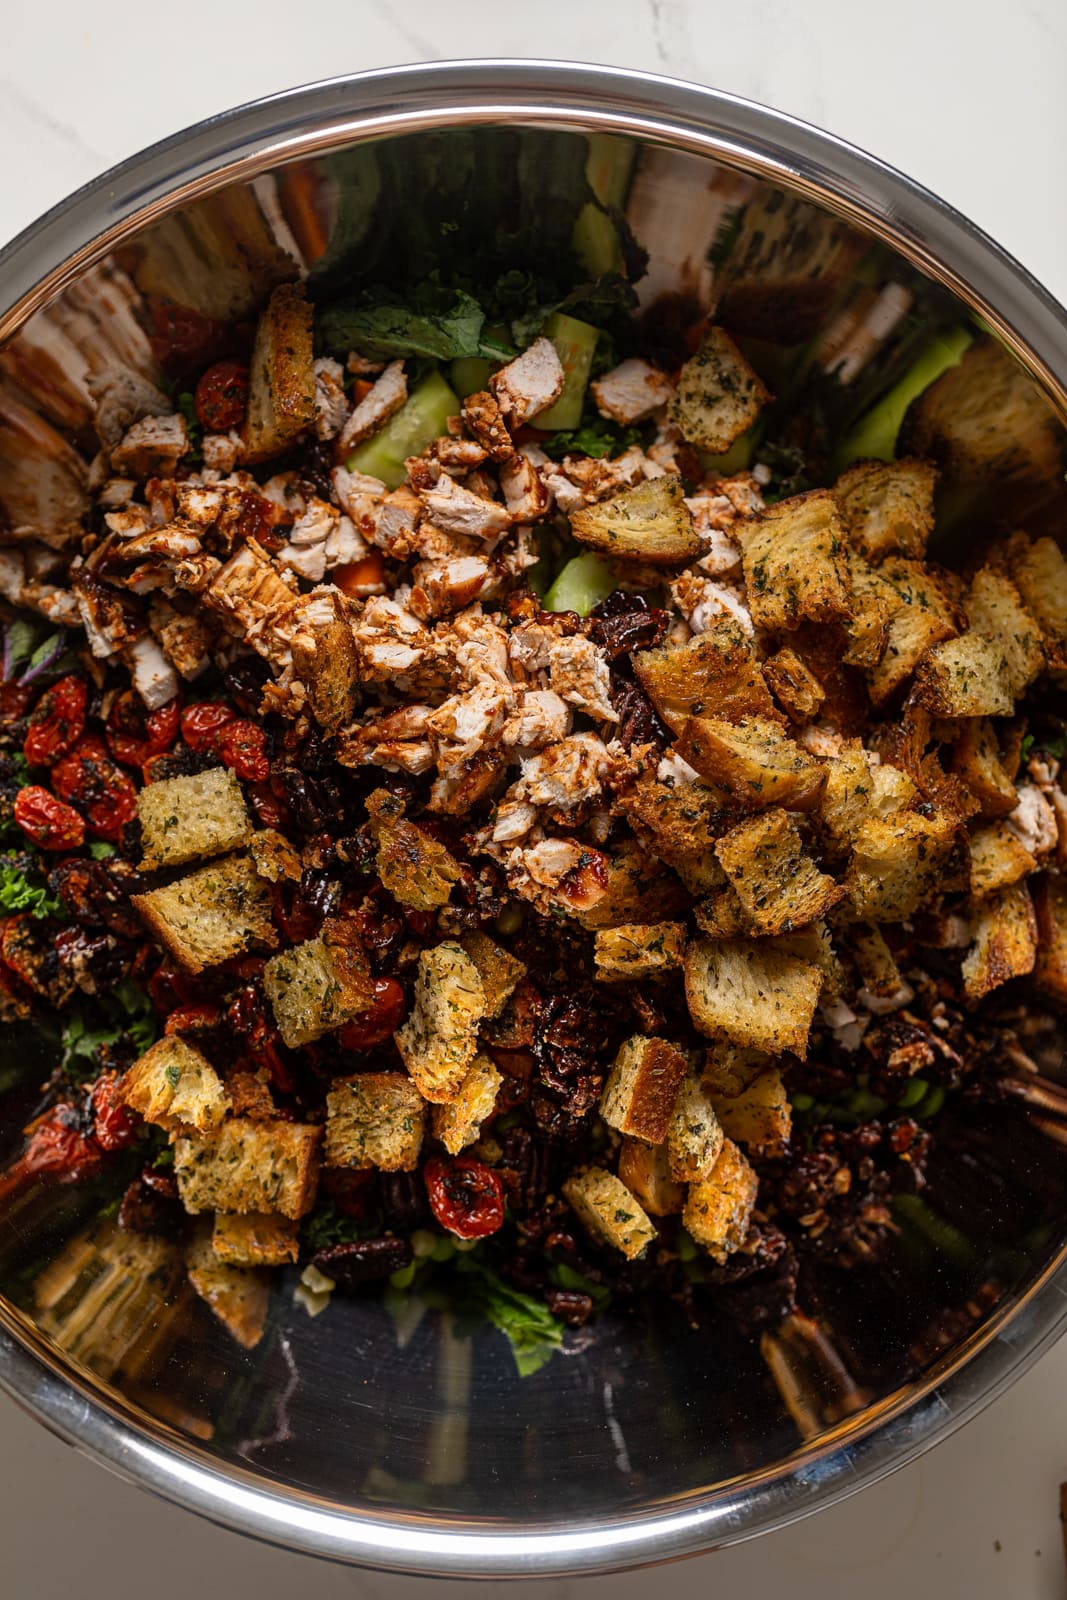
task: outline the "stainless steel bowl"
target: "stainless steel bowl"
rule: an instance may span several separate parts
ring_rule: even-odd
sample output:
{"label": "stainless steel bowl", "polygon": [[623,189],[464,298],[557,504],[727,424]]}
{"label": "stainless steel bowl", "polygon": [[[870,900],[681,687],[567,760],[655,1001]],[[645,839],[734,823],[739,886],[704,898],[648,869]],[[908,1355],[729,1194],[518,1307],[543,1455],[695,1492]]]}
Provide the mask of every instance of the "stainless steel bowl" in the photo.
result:
{"label": "stainless steel bowl", "polygon": [[[822,1328],[867,1375],[844,1406],[816,1392],[787,1410],[755,1347],[718,1325],[692,1334],[657,1324],[612,1321],[534,1377],[518,1381],[499,1335],[462,1336],[446,1320],[428,1316],[404,1340],[380,1305],[348,1300],[313,1322],[293,1302],[291,1281],[275,1293],[267,1337],[257,1352],[243,1352],[174,1292],[158,1262],[111,1256],[105,1282],[69,1246],[82,1221],[74,1190],[49,1191],[0,1209],[0,1384],[45,1425],[115,1472],[219,1523],[293,1549],[384,1569],[476,1577],[604,1571],[696,1553],[774,1528],[852,1493],[931,1447],[1001,1392],[1058,1336],[1067,1320],[1067,1205],[1038,1229],[1024,1202],[1037,1173],[1055,1188],[1058,1147],[1023,1133],[989,1184],[993,1199],[973,1226],[999,1253],[1002,1297],[959,1318],[962,1334],[918,1375],[907,1373],[871,1286],[843,1287]],[[39,317],[63,329],[68,366],[96,361],[101,324],[134,365],[145,355],[134,317],[143,292],[180,285],[191,255],[225,310],[251,308],[285,249],[299,249],[299,225],[287,207],[294,162],[336,201],[346,168],[332,157],[370,141],[423,139],[441,130],[507,127],[631,137],[645,161],[698,211],[742,180],[793,195],[896,251],[903,271],[918,268],[987,322],[1063,418],[1067,413],[1067,315],[1018,265],[955,211],[881,163],[784,115],[709,90],[652,76],[545,62],[440,63],[354,76],[268,99],[186,130],[108,173],[44,217],[0,254],[0,450],[9,464],[28,414],[78,438],[88,417],[82,389],[49,383]],[[900,1281],[899,1292],[929,1318],[968,1299],[958,1271],[935,1248]],[[15,1140],[33,1071],[9,1054],[0,1071],[0,1156]],[[669,229],[646,239],[660,280],[700,275],[701,262],[678,259]]]}

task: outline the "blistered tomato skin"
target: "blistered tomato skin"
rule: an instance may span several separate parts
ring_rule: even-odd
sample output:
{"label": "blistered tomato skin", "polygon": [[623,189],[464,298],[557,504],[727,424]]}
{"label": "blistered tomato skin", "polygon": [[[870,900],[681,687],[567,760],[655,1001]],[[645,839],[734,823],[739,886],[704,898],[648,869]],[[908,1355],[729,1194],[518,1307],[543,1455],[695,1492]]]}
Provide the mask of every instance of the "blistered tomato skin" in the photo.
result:
{"label": "blistered tomato skin", "polygon": [[220,702],[200,702],[188,706],[181,712],[180,721],[181,738],[191,750],[213,753],[217,751],[219,739],[225,727],[237,718],[231,708]]}
{"label": "blistered tomato skin", "polygon": [[353,1051],[365,1051],[383,1044],[388,1041],[400,1026],[404,1018],[406,1007],[404,992],[400,984],[392,979],[379,978],[374,981],[374,999],[370,1008],[341,1029],[338,1036],[342,1048]]}
{"label": "blistered tomato skin", "polygon": [[53,769],[52,778],[54,790],[62,800],[76,806],[86,820],[91,833],[104,840],[117,841],[123,828],[136,814],[136,789],[131,779],[116,765],[102,740],[93,735],[86,735]]}
{"label": "blistered tomato skin", "polygon": [[270,774],[270,765],[266,752],[266,737],[263,729],[253,722],[243,719],[234,719],[224,726],[218,738],[217,749],[221,761],[243,780],[260,783],[265,782]]}
{"label": "blistered tomato skin", "polygon": [[132,690],[126,690],[116,698],[108,718],[105,734],[111,755],[122,764],[140,768],[153,758],[168,751],[176,739],[180,724],[180,704],[177,696],[147,716],[139,696]]}
{"label": "blistered tomato skin", "polygon": [[62,1104],[53,1109],[33,1131],[26,1150],[18,1163],[23,1172],[38,1177],[44,1177],[60,1183],[76,1182],[96,1174],[102,1165],[102,1150],[95,1138],[81,1132],[77,1124],[77,1114],[72,1107]]}
{"label": "blistered tomato skin", "polygon": [[93,1136],[102,1150],[109,1153],[128,1148],[139,1139],[142,1125],[140,1117],[125,1105],[119,1093],[119,1074],[112,1072],[102,1074],[93,1087],[91,1101],[93,1117]]}
{"label": "blistered tomato skin", "polygon": [[454,1158],[434,1157],[425,1165],[424,1178],[431,1208],[438,1224],[462,1239],[478,1239],[496,1232],[504,1222],[504,1193],[502,1179],[484,1163],[473,1157],[463,1155]]}
{"label": "blistered tomato skin", "polygon": [[31,767],[50,766],[73,748],[84,731],[88,691],[85,681],[76,675],[68,675],[60,679],[41,696],[30,718],[23,750],[26,761]]}
{"label": "blistered tomato skin", "polygon": [[203,373],[195,389],[195,405],[197,416],[204,428],[211,432],[225,433],[241,427],[246,419],[250,385],[249,369],[244,363],[228,360],[218,362]]}
{"label": "blistered tomato skin", "polygon": [[72,807],[59,800],[45,788],[34,785],[21,790],[16,798],[13,809],[14,820],[33,844],[46,851],[65,851],[77,849],[84,843],[85,825],[82,816]]}

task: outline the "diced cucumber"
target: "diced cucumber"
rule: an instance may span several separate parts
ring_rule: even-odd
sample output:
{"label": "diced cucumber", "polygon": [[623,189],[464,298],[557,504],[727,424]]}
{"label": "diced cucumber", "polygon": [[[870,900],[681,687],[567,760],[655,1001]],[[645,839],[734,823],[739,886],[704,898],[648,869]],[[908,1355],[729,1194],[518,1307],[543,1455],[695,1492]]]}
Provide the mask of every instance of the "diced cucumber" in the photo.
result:
{"label": "diced cucumber", "polygon": [[746,432],[736,439],[727,451],[717,455],[701,452],[700,457],[704,470],[725,477],[747,470],[752,463],[758,443],[763,431],[761,420],[757,420]]}
{"label": "diced cucumber", "polygon": [[[635,158],[635,146],[631,140],[609,135],[592,135],[588,141],[589,151],[586,164],[586,175],[593,192],[602,205],[623,209]],[[601,207],[590,201],[583,206],[576,220],[573,235],[574,248],[586,270],[594,277],[620,270],[623,264],[616,226]]]}
{"label": "diced cucumber", "polygon": [[950,367],[957,364],[975,336],[971,330],[960,326],[939,335],[925,348],[902,378],[854,426],[838,448],[834,465],[835,474],[854,461],[865,459],[893,460],[898,433],[909,405]]}
{"label": "diced cucumber", "polygon": [[449,372],[452,387],[461,399],[485,389],[492,369],[489,361],[480,357],[456,358],[450,365]]}
{"label": "diced cucumber", "polygon": [[347,460],[347,468],[378,478],[390,489],[398,488],[406,478],[405,463],[406,457],[419,454],[431,441],[446,433],[447,418],[460,412],[460,402],[456,394],[439,373],[433,372],[411,394],[405,403],[375,435],[357,447]]}
{"label": "diced cucumber", "polygon": [[599,333],[594,326],[556,311],[547,319],[543,333],[554,345],[565,372],[564,388],[555,403],[535,417],[534,424],[540,429],[557,430],[576,428],[580,422],[584,406],[585,394]]}
{"label": "diced cucumber", "polygon": [[553,612],[572,611],[584,616],[618,587],[617,582],[609,566],[596,554],[588,552],[569,560],[544,597],[544,610]]}

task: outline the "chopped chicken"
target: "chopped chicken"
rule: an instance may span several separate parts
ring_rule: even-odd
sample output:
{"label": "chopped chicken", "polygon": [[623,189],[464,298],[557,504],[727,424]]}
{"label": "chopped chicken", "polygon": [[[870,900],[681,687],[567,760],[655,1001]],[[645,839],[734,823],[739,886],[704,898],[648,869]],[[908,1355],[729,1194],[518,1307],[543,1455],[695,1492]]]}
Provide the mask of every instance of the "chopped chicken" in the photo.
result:
{"label": "chopped chicken", "polygon": [[1038,785],[1026,781],[1018,787],[1018,802],[1016,807],[1006,819],[1008,828],[1032,856],[1039,858],[1057,847],[1058,831],[1055,812]]}
{"label": "chopped chicken", "polygon": [[464,425],[493,460],[505,460],[512,454],[514,447],[510,433],[504,421],[500,406],[496,398],[487,391],[479,391],[467,397],[463,402],[461,415]]}
{"label": "chopped chicken", "polygon": [[613,723],[618,721],[618,716],[611,703],[609,666],[605,656],[592,641],[581,636],[561,638],[552,645],[550,653],[549,687],[562,698],[596,719]]}
{"label": "chopped chicken", "polygon": [[440,742],[438,763],[441,770],[448,770],[466,761],[479,752],[497,736],[510,709],[513,697],[509,692],[490,682],[484,682],[462,693],[450,696],[436,709],[429,721],[429,727]]}
{"label": "chopped chicken", "polygon": [[95,573],[82,566],[72,570],[71,588],[75,596],[92,655],[102,660],[112,656],[134,639],[143,629],[129,603],[113,588],[99,580]]}
{"label": "chopped chicken", "polygon": [[675,605],[687,620],[692,631],[698,634],[707,630],[716,617],[724,614],[733,616],[751,637],[756,632],[751,616],[741,596],[734,590],[693,572],[683,572],[671,583],[671,595]]}
{"label": "chopped chicken", "polygon": [[355,526],[361,533],[377,542],[377,526],[381,512],[388,499],[384,483],[374,477],[357,472],[351,472],[342,465],[333,469],[332,484],[337,501]]}
{"label": "chopped chicken", "polygon": [[87,386],[95,401],[94,426],[101,445],[109,452],[117,446],[133,425],[147,418],[168,416],[173,411],[173,403],[158,387],[132,371],[111,371],[88,378]]}
{"label": "chopped chicken", "polygon": [[512,428],[523,425],[553,404],[563,391],[565,373],[554,345],[546,337],[539,337],[529,348],[490,378],[489,387],[499,403],[505,422]]}
{"label": "chopped chicken", "polygon": [[313,497],[308,501],[307,508],[290,529],[288,544],[278,553],[277,561],[313,583],[321,583],[328,569],[343,562],[361,559],[367,552],[367,545],[349,519],[328,502]]}
{"label": "chopped chicken", "polygon": [[199,530],[177,521],[162,527],[149,529],[135,536],[126,538],[111,547],[109,554],[121,562],[142,561],[150,557],[164,557],[173,563],[197,555],[201,550]]}
{"label": "chopped chicken", "polygon": [[257,543],[250,538],[217,572],[203,593],[204,603],[221,615],[231,630],[244,635],[250,645],[268,659],[285,659],[287,652],[283,647],[279,654],[273,630],[295,603],[295,591],[286,582]]}
{"label": "chopped chicken", "polygon": [[366,604],[362,615],[353,629],[359,655],[362,679],[369,682],[402,684],[430,657],[432,640],[422,623],[403,606],[393,599],[375,597]]}
{"label": "chopped chicken", "polygon": [[577,912],[591,909],[606,893],[608,881],[606,858],[598,851],[569,839],[544,839],[534,844],[513,850],[507,858],[507,872],[509,888],[547,914],[559,909]]}
{"label": "chopped chicken", "polygon": [[521,449],[500,465],[499,475],[507,509],[515,521],[525,523],[535,522],[545,515],[550,505],[550,497],[535,466],[526,450]]}
{"label": "chopped chicken", "polygon": [[501,731],[501,743],[527,750],[539,749],[565,739],[570,732],[572,723],[572,711],[559,695],[550,690],[533,690],[523,691],[516,709],[510,716]]}
{"label": "chopped chicken", "polygon": [[180,686],[178,676],[158,642],[149,632],[132,642],[125,652],[125,659],[130,671],[134,687],[149,711],[157,710],[177,695]]}
{"label": "chopped chicken", "polygon": [[474,440],[449,437],[439,438],[432,446],[434,458],[442,468],[451,473],[462,473],[481,466],[489,455],[483,445]]}
{"label": "chopped chicken", "polygon": [[423,511],[422,502],[410,488],[403,486],[384,497],[378,509],[371,537],[374,543],[393,559],[402,560],[408,558],[415,546],[415,536]]}
{"label": "chopped chicken", "polygon": [[472,603],[484,588],[489,572],[488,561],[478,556],[458,556],[435,561],[425,560],[415,564],[412,573],[411,609],[422,619],[447,615]]}
{"label": "chopped chicken", "polygon": [[12,605],[23,606],[38,612],[60,626],[77,627],[81,625],[82,615],[76,596],[68,589],[60,588],[31,578],[27,571],[27,557],[32,547],[17,550],[8,547],[0,549],[0,595]]}
{"label": "chopped chicken", "polygon": [[225,474],[232,472],[240,456],[241,440],[235,430],[227,434],[213,433],[204,435],[201,444],[201,450],[205,468],[209,471]]}
{"label": "chopped chicken", "polygon": [[625,426],[643,420],[674,397],[674,386],[668,376],[645,361],[631,357],[590,384],[590,390],[600,414]]}
{"label": "chopped chicken", "polygon": [[559,509],[566,514],[600,501],[638,482],[644,475],[645,457],[639,447],[633,446],[614,460],[567,456],[561,461],[542,468],[542,480]]}
{"label": "chopped chicken", "polygon": [[456,675],[463,684],[473,686],[487,679],[511,692],[513,688],[509,671],[508,636],[492,619],[486,617],[476,608],[455,617],[446,644],[454,660]]}
{"label": "chopped chicken", "polygon": [[513,843],[527,836],[537,824],[538,816],[536,807],[531,802],[504,799],[496,809],[491,831],[491,839],[494,844]]}
{"label": "chopped chicken", "polygon": [[446,533],[487,541],[493,541],[511,525],[512,519],[510,512],[496,501],[485,498],[442,472],[435,486],[419,493],[426,513],[437,528]]}
{"label": "chopped chicken", "polygon": [[508,799],[525,802],[546,810],[551,821],[563,821],[569,814],[599,799],[606,780],[612,769],[612,757],[599,737],[591,733],[580,733],[571,736],[522,761],[522,776],[509,792]]}
{"label": "chopped chicken", "polygon": [[107,510],[118,510],[128,507],[138,488],[137,480],[127,477],[112,477],[105,481],[97,493],[98,504]]}
{"label": "chopped chicken", "polygon": [[412,704],[395,711],[375,716],[359,727],[341,736],[338,756],[343,765],[352,766],[368,764],[417,775],[430,771],[435,766],[435,750],[429,735],[429,721],[434,709],[426,705]]}
{"label": "chopped chicken", "polygon": [[337,454],[342,456],[378,430],[406,402],[408,390],[403,362],[399,360],[390,363],[376,380],[370,390],[354,408],[344,425],[337,440]]}
{"label": "chopped chicken", "polygon": [[172,475],[181,459],[190,449],[185,418],[177,414],[146,417],[132,425],[111,452],[111,464],[115,471],[141,477]]}
{"label": "chopped chicken", "polygon": [[209,665],[210,636],[199,616],[180,612],[166,601],[156,600],[149,609],[149,625],[165,656],[183,679],[193,680],[206,670]]}
{"label": "chopped chicken", "polygon": [[363,356],[360,352],[353,350],[348,353],[345,365],[347,371],[351,374],[358,377],[369,377],[378,375],[383,371],[385,363]]}
{"label": "chopped chicken", "polygon": [[315,430],[317,438],[324,441],[333,439],[343,428],[349,413],[349,404],[344,385],[344,370],[338,362],[329,358],[320,358],[314,362],[315,382]]}

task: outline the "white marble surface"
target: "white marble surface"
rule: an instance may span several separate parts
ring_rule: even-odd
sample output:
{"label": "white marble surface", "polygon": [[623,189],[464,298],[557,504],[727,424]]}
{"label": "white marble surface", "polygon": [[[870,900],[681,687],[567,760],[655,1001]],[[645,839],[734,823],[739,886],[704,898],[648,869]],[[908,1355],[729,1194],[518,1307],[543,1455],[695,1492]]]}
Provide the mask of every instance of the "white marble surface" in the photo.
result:
{"label": "white marble surface", "polygon": [[[0,143],[7,154],[0,189],[0,240],[8,238],[83,181],[153,140],[238,102],[332,74],[412,60],[458,56],[531,55],[613,63],[684,76],[773,104],[864,146],[924,182],[972,216],[1062,298],[1067,300],[1067,4],[1059,0],[899,0],[879,7],[841,0],[539,0],[533,8],[483,0],[396,0],[380,8],[359,0],[325,0],[298,10],[277,0],[185,0],[181,6],[131,6],[127,0],[54,0],[47,6],[10,1],[0,68]],[[1057,1488],[1067,1474],[1067,1340],[978,1421],[912,1467],[836,1509],[764,1540],[675,1568],[667,1578],[679,1600],[704,1594],[712,1584],[755,1598],[788,1592],[791,1600],[963,1596],[978,1600],[1058,1600],[1066,1591]],[[461,1586],[395,1580],[332,1568],[249,1544],[123,1486],[63,1447],[6,1403],[0,1403],[0,1593],[12,1600],[187,1600],[192,1593],[286,1600],[295,1590],[317,1600],[345,1596],[444,1600]],[[647,1575],[528,1586],[531,1595],[624,1599],[646,1593]]]}

